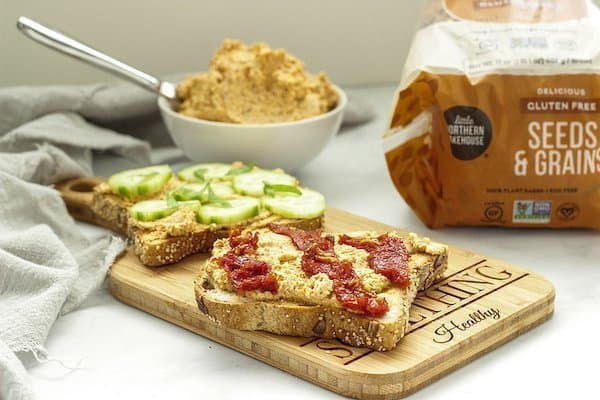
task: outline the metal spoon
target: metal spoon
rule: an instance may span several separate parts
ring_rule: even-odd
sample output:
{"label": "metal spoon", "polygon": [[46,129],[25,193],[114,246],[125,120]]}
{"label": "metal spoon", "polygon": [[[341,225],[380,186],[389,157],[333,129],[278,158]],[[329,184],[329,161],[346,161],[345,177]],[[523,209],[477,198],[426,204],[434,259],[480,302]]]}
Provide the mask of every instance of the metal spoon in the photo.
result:
{"label": "metal spoon", "polygon": [[48,47],[102,69],[136,84],[141,87],[151,91],[167,99],[173,108],[177,110],[179,103],[176,92],[176,85],[159,79],[111,57],[80,42],[66,35],[54,30],[26,17],[20,16],[17,21],[17,28],[24,34],[30,38]]}

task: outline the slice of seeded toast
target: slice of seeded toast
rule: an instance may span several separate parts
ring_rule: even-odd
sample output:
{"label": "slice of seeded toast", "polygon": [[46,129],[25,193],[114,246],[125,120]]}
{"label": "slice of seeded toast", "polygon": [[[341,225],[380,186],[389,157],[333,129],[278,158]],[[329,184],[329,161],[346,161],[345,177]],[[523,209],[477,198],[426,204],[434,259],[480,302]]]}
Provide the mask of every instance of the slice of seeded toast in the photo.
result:
{"label": "slice of seeded toast", "polygon": [[316,229],[322,227],[323,217],[308,219],[289,219],[278,216],[264,210],[256,217],[237,225],[207,225],[197,222],[193,211],[184,207],[168,217],[150,222],[141,222],[136,220],[129,215],[129,208],[138,201],[163,198],[167,192],[184,183],[173,177],[158,193],[148,196],[130,199],[113,193],[108,183],[101,183],[96,186],[93,191],[92,209],[97,216],[103,219],[110,228],[128,237],[133,244],[135,252],[143,264],[147,266],[160,266],[174,263],[191,254],[209,252],[217,239],[227,237],[232,229],[240,227],[254,229],[263,227],[272,222],[296,227],[307,230]]}
{"label": "slice of seeded toast", "polygon": [[[296,248],[288,237],[276,234],[267,229],[257,230],[259,241],[256,258],[269,264],[278,284],[277,293],[253,291],[236,292],[228,280],[227,273],[220,267],[219,259],[231,249],[228,239],[216,240],[210,259],[203,266],[195,281],[195,294],[199,309],[211,319],[227,327],[243,330],[260,330],[283,335],[310,337],[336,338],[352,346],[366,347],[380,351],[392,350],[404,335],[408,326],[409,309],[418,291],[428,287],[443,274],[447,266],[447,247],[412,234],[402,239],[409,253],[408,264],[409,285],[401,288],[369,267],[367,251],[340,244],[336,235],[335,252],[341,261],[350,261],[364,288],[387,301],[389,310],[379,318],[360,315],[343,307],[332,291],[332,281],[324,274],[318,274],[308,277],[301,268],[302,252]],[[350,235],[372,238],[377,236],[371,232],[361,232]],[[396,231],[388,234],[401,237]]]}

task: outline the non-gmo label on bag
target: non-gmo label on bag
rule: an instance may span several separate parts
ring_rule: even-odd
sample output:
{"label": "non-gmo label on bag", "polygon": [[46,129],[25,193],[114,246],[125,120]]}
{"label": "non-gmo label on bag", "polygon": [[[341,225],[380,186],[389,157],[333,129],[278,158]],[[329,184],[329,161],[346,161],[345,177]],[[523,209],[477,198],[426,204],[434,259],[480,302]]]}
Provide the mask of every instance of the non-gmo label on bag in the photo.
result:
{"label": "non-gmo label on bag", "polygon": [[551,212],[551,201],[531,200],[515,200],[513,207],[513,223],[534,223],[545,224],[550,222]]}

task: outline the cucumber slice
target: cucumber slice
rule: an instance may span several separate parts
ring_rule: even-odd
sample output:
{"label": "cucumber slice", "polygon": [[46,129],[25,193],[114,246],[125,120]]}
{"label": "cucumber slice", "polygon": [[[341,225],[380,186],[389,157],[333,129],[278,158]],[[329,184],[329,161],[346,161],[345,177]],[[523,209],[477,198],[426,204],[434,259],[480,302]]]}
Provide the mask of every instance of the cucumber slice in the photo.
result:
{"label": "cucumber slice", "polygon": [[174,190],[169,193],[169,196],[179,202],[183,201],[196,200],[201,200],[204,192],[206,192],[206,183],[190,183],[181,186]]}
{"label": "cucumber slice", "polygon": [[181,207],[189,207],[198,215],[201,208],[200,202],[196,200],[178,202],[174,204],[170,204],[164,200],[149,200],[136,203],[130,208],[129,212],[132,217],[140,221],[152,221],[167,217],[175,212]]}
{"label": "cucumber slice", "polygon": [[235,191],[243,195],[248,195],[258,197],[262,196],[264,193],[264,182],[271,184],[279,184],[297,186],[297,182],[296,178],[281,172],[270,171],[257,169],[257,170],[241,175],[235,176],[233,180],[233,187]]}
{"label": "cucumber slice", "polygon": [[224,178],[232,168],[233,165],[221,163],[206,163],[202,164],[197,164],[183,169],[177,173],[178,178],[187,182],[201,182],[215,180]]}
{"label": "cucumber slice", "polygon": [[281,192],[273,196],[264,196],[263,201],[265,208],[273,213],[287,218],[304,219],[316,218],[324,214],[325,210],[325,200],[323,195],[315,191],[303,188],[301,188],[301,195],[290,193]]}
{"label": "cucumber slice", "polygon": [[[210,185],[215,195],[223,199],[227,199],[231,198],[236,194],[230,182],[211,182]],[[202,193],[202,199],[201,197],[202,202],[208,202],[208,190]]]}
{"label": "cucumber slice", "polygon": [[[232,186],[231,182],[211,182],[210,186],[216,196],[222,199],[228,199],[234,197],[236,194]],[[209,201],[209,195],[207,189],[202,195],[202,201],[205,202]]]}
{"label": "cucumber slice", "polygon": [[168,205],[165,200],[149,200],[136,203],[130,208],[129,212],[132,217],[140,221],[152,221],[166,217],[174,213],[178,209],[178,205]]}
{"label": "cucumber slice", "polygon": [[[209,194],[205,183],[190,183],[181,186],[169,194],[177,201],[198,200],[204,203],[208,201]],[[228,199],[235,195],[235,193],[230,182],[213,182],[209,184],[217,197],[224,199]]]}
{"label": "cucumber slice", "polygon": [[227,176],[229,177],[247,173],[251,172],[255,168],[255,164],[256,163],[252,162],[248,164],[245,164],[239,167],[233,168],[229,171],[228,170]]}
{"label": "cucumber slice", "polygon": [[160,165],[156,166],[127,170],[113,175],[109,178],[108,182],[111,188],[114,192],[123,196],[130,197],[149,195],[159,192],[172,176],[172,171],[168,165]]}
{"label": "cucumber slice", "polygon": [[221,224],[232,224],[243,221],[256,216],[259,214],[260,206],[260,202],[258,199],[250,197],[238,197],[227,201],[232,207],[225,207],[215,204],[208,204],[203,206],[200,211],[199,216],[200,223],[208,224],[212,223]]}

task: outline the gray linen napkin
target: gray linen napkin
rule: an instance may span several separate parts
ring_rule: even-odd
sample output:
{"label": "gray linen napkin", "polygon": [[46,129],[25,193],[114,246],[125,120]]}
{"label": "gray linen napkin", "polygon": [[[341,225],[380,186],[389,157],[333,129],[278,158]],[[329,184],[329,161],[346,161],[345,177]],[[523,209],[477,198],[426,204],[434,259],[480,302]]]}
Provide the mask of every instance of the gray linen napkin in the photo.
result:
{"label": "gray linen napkin", "polygon": [[170,143],[157,112],[154,96],[127,84],[100,84],[85,86],[41,87],[20,87],[0,89],[0,399],[29,399],[34,397],[26,372],[18,356],[31,352],[38,360],[47,357],[43,344],[56,318],[80,305],[91,292],[100,286],[112,261],[125,247],[125,241],[110,234],[92,242],[84,237],[68,213],[58,193],[47,185],[69,178],[93,173],[91,167],[94,154],[109,153],[128,159],[131,165],[143,165],[151,162],[149,141],[157,146]]}

